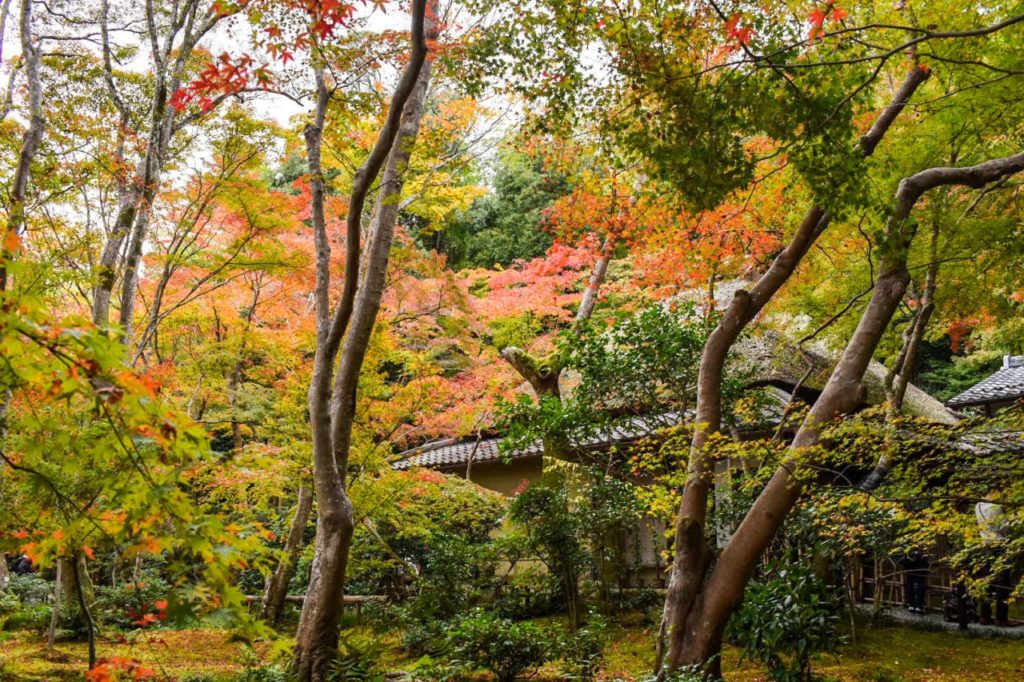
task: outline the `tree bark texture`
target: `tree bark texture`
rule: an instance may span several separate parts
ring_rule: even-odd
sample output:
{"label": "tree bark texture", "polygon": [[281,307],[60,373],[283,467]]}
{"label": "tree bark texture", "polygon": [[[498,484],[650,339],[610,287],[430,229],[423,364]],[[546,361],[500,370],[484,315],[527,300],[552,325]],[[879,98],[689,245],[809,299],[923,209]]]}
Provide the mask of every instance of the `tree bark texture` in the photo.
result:
{"label": "tree bark texture", "polygon": [[[930,260],[927,271],[923,291],[911,320],[904,332],[901,350],[886,378],[886,388],[889,417],[895,417],[901,413],[909,380],[915,366],[920,345],[934,309],[934,297],[939,267],[938,252],[939,223],[933,220],[930,248]],[[872,470],[859,486],[863,490],[869,492],[878,488],[886,478],[892,466],[892,461],[887,452],[883,451]]]}
{"label": "tree bark texture", "polygon": [[[127,238],[128,244],[121,267],[121,295],[119,321],[124,331],[121,339],[130,347],[139,269],[154,201],[157,195],[173,135],[194,116],[180,116],[170,102],[171,96],[181,88],[194,50],[205,35],[228,14],[219,12],[205,12],[201,0],[186,0],[172,7],[163,36],[159,33],[153,5],[146,3],[146,32],[151,51],[155,81],[148,112],[148,132],[145,149],[131,176],[120,186],[118,211],[96,267],[92,311],[94,324],[104,328],[110,324],[110,305],[118,277],[119,263]],[[111,100],[121,116],[121,124],[126,126],[132,123],[132,113],[119,93],[114,79],[108,30],[109,2],[102,0],[100,12],[104,77]],[[217,97],[215,104],[224,98]]]}
{"label": "tree bark texture", "polygon": [[96,644],[96,629],[90,606],[93,601],[93,595],[92,586],[86,570],[84,558],[80,555],[75,555],[69,563],[76,587],[75,592],[82,615],[86,623],[88,654],[88,667],[90,671],[97,665]]}
{"label": "tree bark texture", "polygon": [[302,550],[302,540],[312,507],[312,490],[309,485],[304,484],[299,487],[297,503],[283,551],[283,555],[275,571],[269,578],[265,587],[261,617],[272,625],[276,625],[282,613],[289,584],[294,574],[297,563]]}
{"label": "tree bark texture", "polygon": [[[306,130],[307,157],[310,165],[314,230],[317,254],[316,306],[317,326],[317,347],[308,399],[313,441],[314,491],[318,508],[316,543],[310,579],[296,635],[292,672],[299,680],[324,680],[332,660],[336,658],[344,581],[354,524],[352,505],[346,490],[346,476],[359,377],[382,296],[404,172],[419,128],[430,71],[426,41],[437,39],[439,28],[436,3],[432,1],[428,13],[425,0],[414,0],[412,7],[411,54],[393,95],[385,123],[365,163],[356,171],[347,215],[346,264],[342,297],[332,318],[329,311],[330,251],[323,211],[324,186],[320,163],[320,142],[329,95],[321,65],[316,67],[318,99],[316,119]],[[364,272],[360,272],[361,216],[367,193],[386,161],[369,238]]]}
{"label": "tree bark texture", "polygon": [[58,561],[56,565],[56,574],[54,588],[54,593],[53,606],[47,634],[47,642],[46,647],[48,651],[52,651],[55,643],[56,633],[59,624],[62,601],[63,585],[62,572],[64,568],[64,561]]}
{"label": "tree bark texture", "polygon": [[43,136],[45,121],[42,105],[42,88],[40,70],[42,47],[32,34],[32,0],[23,0],[20,15],[20,30],[21,46],[28,88],[29,124],[23,135],[11,191],[6,232],[0,246],[0,293],[7,290],[9,275],[7,263],[16,256],[16,245],[24,229],[26,195],[31,176],[31,167]]}

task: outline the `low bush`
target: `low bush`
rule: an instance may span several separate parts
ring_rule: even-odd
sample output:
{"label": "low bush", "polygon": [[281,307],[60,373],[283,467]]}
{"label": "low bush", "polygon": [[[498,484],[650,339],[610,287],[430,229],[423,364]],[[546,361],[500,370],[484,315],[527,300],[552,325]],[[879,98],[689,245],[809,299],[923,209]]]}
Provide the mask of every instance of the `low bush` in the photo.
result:
{"label": "low bush", "polygon": [[47,628],[51,617],[52,609],[53,582],[33,574],[29,575],[11,575],[11,581],[6,590],[0,593],[0,630],[42,630]]}
{"label": "low bush", "polygon": [[96,598],[92,613],[98,623],[122,629],[129,629],[152,626],[164,620],[170,585],[160,577],[149,575],[137,583],[122,583],[116,586],[105,586],[96,588]]}
{"label": "low bush", "polygon": [[234,682],[288,682],[288,676],[286,672],[282,667],[274,665],[262,665],[257,667],[248,667],[234,678]]}
{"label": "low bush", "polygon": [[54,592],[54,582],[43,578],[36,573],[24,575],[11,575],[10,582],[5,592],[16,596],[22,604],[36,604],[49,603],[52,599]]}
{"label": "low bush", "polygon": [[611,612],[618,613],[637,611],[645,613],[653,609],[662,607],[665,598],[656,590],[652,588],[632,588],[613,591],[611,595]]}
{"label": "low bush", "polygon": [[810,664],[812,655],[819,652],[834,653],[842,640],[835,630],[839,620],[836,602],[826,585],[808,568],[798,564],[781,567],[769,566],[767,572],[768,578],[751,581],[741,608],[730,621],[731,638],[741,646],[744,658],[760,661],[769,668],[771,679],[777,682],[805,682],[812,679]]}
{"label": "low bush", "polygon": [[548,646],[546,633],[540,627],[528,622],[516,622],[496,616],[479,608],[454,623],[448,634],[452,658],[470,668],[484,668],[494,673],[498,682],[513,682],[519,674],[541,665],[547,660]]}
{"label": "low bush", "polygon": [[404,631],[402,635],[402,647],[409,655],[420,656],[428,655],[435,656],[443,654],[447,647],[447,641],[446,624],[441,621],[429,621],[425,622],[412,622]]}
{"label": "low bush", "polygon": [[518,563],[516,569],[497,585],[493,606],[493,610],[503,617],[515,620],[521,620],[546,616],[561,612],[564,607],[562,588],[558,580],[538,562],[534,565]]}
{"label": "low bush", "polygon": [[586,624],[574,633],[567,631],[555,639],[555,647],[553,652],[561,660],[560,669],[563,679],[582,682],[593,682],[604,665],[604,650],[608,639],[605,623],[595,615],[591,615]]}
{"label": "low bush", "polygon": [[338,658],[331,663],[325,682],[378,682],[384,679],[384,672],[379,666],[384,654],[384,649],[378,641],[368,636],[352,632],[345,632],[339,642]]}

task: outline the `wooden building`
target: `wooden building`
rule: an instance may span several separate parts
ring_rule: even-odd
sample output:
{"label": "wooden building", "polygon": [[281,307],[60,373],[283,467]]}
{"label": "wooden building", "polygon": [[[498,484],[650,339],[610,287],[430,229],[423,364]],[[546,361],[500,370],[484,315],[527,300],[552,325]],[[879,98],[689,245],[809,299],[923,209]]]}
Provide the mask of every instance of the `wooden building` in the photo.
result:
{"label": "wooden building", "polygon": [[[746,389],[763,391],[769,399],[759,422],[739,425],[737,437],[749,440],[768,436],[773,433],[787,403],[795,398],[811,404],[823,388],[836,359],[821,348],[799,348],[779,333],[764,331],[739,345],[738,359],[749,379]],[[511,453],[502,453],[500,436],[438,440],[400,453],[393,466],[398,469],[425,467],[470,480],[486,488],[510,496],[523,485],[540,479],[545,467],[543,449],[539,443]],[[636,529],[622,538],[624,564],[620,584],[631,587],[664,587],[667,576],[663,555],[666,539],[664,520],[649,518],[641,520]],[[666,412],[658,414],[637,415],[622,422],[612,431],[573,444],[565,456],[581,462],[615,449],[621,452],[642,441],[662,437],[666,430],[686,421],[686,413]],[[955,423],[957,417],[940,402],[914,386],[908,386],[904,408],[913,415],[948,424]],[[884,401],[885,367],[873,361],[865,378],[866,397],[862,408]],[[572,378],[569,379],[561,394],[570,395]],[[720,467],[719,475],[728,473],[728,464]]]}

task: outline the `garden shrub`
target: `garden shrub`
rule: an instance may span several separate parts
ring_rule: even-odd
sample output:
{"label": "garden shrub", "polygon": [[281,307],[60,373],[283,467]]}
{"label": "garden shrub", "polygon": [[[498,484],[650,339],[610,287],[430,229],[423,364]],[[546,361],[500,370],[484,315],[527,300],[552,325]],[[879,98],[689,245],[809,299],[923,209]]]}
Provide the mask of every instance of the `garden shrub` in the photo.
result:
{"label": "garden shrub", "polygon": [[498,682],[513,682],[519,674],[543,664],[547,658],[548,648],[545,631],[530,622],[516,622],[496,616],[480,609],[476,609],[454,623],[448,634],[453,659],[470,667],[484,668],[494,673]]}
{"label": "garden shrub", "polygon": [[412,679],[417,681],[444,682],[464,682],[466,670],[464,666],[446,657],[436,657],[429,655],[423,655],[410,668],[408,672],[412,675]]}
{"label": "garden shrub", "polygon": [[447,641],[446,624],[442,621],[411,622],[402,633],[402,647],[409,655],[420,656],[428,655],[435,656],[443,653],[446,648]]}
{"label": "garden shrub", "polygon": [[51,601],[54,593],[54,581],[45,579],[36,573],[22,575],[14,574],[10,576],[10,582],[5,592],[15,595],[22,604],[36,604],[47,603]]}
{"label": "garden shrub", "polygon": [[592,682],[604,665],[604,649],[608,640],[605,622],[592,613],[585,625],[575,632],[567,631],[556,638],[554,652],[561,660],[560,671],[563,679],[584,682]]}
{"label": "garden shrub", "polygon": [[366,635],[353,632],[344,632],[340,638],[337,659],[330,664],[326,678],[326,682],[377,682],[384,679],[383,671],[380,667],[380,662],[383,657],[384,649],[378,641]]}
{"label": "garden shrub", "polygon": [[659,608],[664,604],[664,598],[655,588],[627,588],[612,592],[611,609],[612,613],[620,613],[637,611],[646,613],[652,609]]}
{"label": "garden shrub", "polygon": [[150,574],[137,583],[133,582],[121,583],[115,586],[100,586],[95,588],[95,603],[92,610],[94,619],[101,624],[127,630],[142,627],[149,627],[163,621],[166,615],[167,599],[170,592],[170,585],[160,577]]}
{"label": "garden shrub", "polygon": [[571,508],[567,487],[552,479],[530,485],[513,499],[509,516],[526,531],[527,545],[531,551],[541,558],[553,578],[558,580],[571,627],[575,628],[582,621],[582,602],[580,592],[580,580],[590,560],[580,541],[583,534],[580,516]]}
{"label": "garden shrub", "polygon": [[495,582],[495,563],[493,554],[488,544],[472,542],[462,537],[449,534],[436,533],[423,554],[423,570],[416,587],[416,592],[409,605],[411,613],[418,619],[447,619],[467,610],[483,597],[484,593]]}
{"label": "garden shrub", "polygon": [[564,600],[560,581],[538,563],[533,564],[519,563],[497,586],[493,607],[494,611],[503,617],[518,620],[547,616],[558,612],[562,609]]}
{"label": "garden shrub", "polygon": [[0,630],[44,630],[48,625],[52,611],[52,605],[41,603],[22,602],[14,593],[9,591],[0,594]]}
{"label": "garden shrub", "polygon": [[777,682],[805,682],[812,679],[810,664],[812,655],[819,652],[834,654],[842,639],[836,632],[838,618],[835,600],[824,582],[805,566],[796,564],[777,568],[770,566],[766,572],[767,578],[751,581],[747,589],[743,605],[730,621],[729,627],[732,639],[740,644],[744,658],[762,662],[769,668],[771,679]]}
{"label": "garden shrub", "polygon": [[494,588],[495,564],[491,534],[497,528],[505,510],[505,498],[465,480],[428,470],[415,470],[408,472],[393,472],[374,480],[372,511],[366,524],[360,526],[353,540],[351,577],[347,586],[350,593],[385,594],[394,602],[406,602],[404,617],[408,621],[444,620],[473,606]]}
{"label": "garden shrub", "polygon": [[48,627],[52,611],[52,599],[54,583],[44,579],[35,574],[21,575],[11,575],[11,580],[6,590],[0,593],[0,630],[42,630]]}

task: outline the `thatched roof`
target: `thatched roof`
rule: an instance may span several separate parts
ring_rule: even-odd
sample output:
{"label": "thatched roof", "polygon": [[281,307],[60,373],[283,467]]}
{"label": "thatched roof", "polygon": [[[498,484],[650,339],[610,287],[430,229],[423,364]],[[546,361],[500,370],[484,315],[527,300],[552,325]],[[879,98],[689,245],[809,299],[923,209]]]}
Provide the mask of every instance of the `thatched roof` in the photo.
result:
{"label": "thatched roof", "polygon": [[[796,342],[773,330],[763,328],[736,344],[735,360],[741,372],[748,374],[751,385],[773,385],[790,391],[800,383],[806,398],[809,392],[817,393],[824,389],[839,356],[819,344],[810,344],[801,349]],[[945,424],[954,424],[958,419],[943,403],[912,384],[907,387],[903,410],[910,415]],[[885,378],[888,370],[880,363],[872,360],[865,374],[866,403],[871,406],[885,401]]]}

